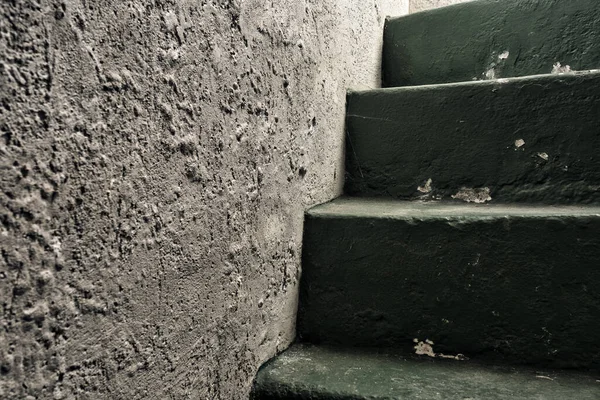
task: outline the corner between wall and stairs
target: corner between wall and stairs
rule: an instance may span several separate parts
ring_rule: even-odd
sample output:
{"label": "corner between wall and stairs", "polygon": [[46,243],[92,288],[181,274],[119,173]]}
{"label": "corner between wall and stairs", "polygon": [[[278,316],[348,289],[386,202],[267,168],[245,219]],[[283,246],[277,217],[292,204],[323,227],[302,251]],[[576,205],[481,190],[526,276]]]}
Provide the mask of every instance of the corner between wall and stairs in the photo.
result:
{"label": "corner between wall and stairs", "polygon": [[386,20],[383,63],[384,89],[348,92],[345,196],[306,212],[297,343],[262,367],[257,376],[251,398],[257,400],[294,399],[471,399],[600,399],[600,390],[600,144],[600,70],[600,8],[595,0],[481,0]]}

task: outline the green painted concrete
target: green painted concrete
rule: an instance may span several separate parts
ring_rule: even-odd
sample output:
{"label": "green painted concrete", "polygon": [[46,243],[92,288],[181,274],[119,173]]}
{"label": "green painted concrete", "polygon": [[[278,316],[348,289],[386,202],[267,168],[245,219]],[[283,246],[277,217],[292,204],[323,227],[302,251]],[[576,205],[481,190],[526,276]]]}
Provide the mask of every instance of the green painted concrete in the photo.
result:
{"label": "green painted concrete", "polygon": [[[385,86],[397,86],[466,81],[484,78],[487,72],[494,68],[496,77],[522,76],[549,73],[557,61],[576,70],[600,68],[600,8],[597,0],[480,0],[387,20],[384,35],[383,72]],[[507,58],[499,58],[504,53],[508,52]]]}
{"label": "green painted concrete", "polygon": [[[384,85],[401,87],[348,93],[347,110],[346,193],[357,197],[336,199],[306,212],[297,330],[300,342],[260,368],[251,397],[255,400],[514,400],[600,400],[600,343],[600,127],[600,69],[600,7],[597,0],[481,0],[385,21],[383,69]],[[543,368],[564,368],[561,373]]]}
{"label": "green painted concrete", "polygon": [[502,367],[485,367],[471,362],[450,360],[438,361],[405,359],[392,353],[371,353],[355,349],[345,351],[322,347],[296,345],[266,365],[258,374],[251,400],[367,400],[563,400],[567,399],[596,400],[600,397],[600,383],[591,376],[583,374]]}
{"label": "green painted concrete", "polygon": [[[565,75],[546,75],[500,80],[371,90],[348,93],[347,111],[346,193],[352,195],[375,196],[391,196],[407,199],[423,197],[450,199],[464,187],[479,189],[489,187],[493,201],[507,202],[588,203],[600,201],[600,71]],[[431,191],[425,194],[419,191],[431,179]]]}
{"label": "green painted concrete", "polygon": [[408,353],[413,352],[413,338],[435,342],[434,351],[452,355],[461,353],[472,359],[520,363],[533,363],[555,367],[600,367],[600,213],[600,207],[548,206],[459,205],[434,202],[406,202],[395,200],[337,199],[311,210],[306,214],[298,329],[300,341],[347,346],[394,347]]}

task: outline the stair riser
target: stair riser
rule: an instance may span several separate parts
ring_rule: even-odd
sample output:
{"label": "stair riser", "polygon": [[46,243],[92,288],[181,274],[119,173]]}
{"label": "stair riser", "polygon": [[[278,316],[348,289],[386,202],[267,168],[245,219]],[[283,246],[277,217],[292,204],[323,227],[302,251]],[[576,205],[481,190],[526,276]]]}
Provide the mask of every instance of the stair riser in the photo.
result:
{"label": "stair riser", "polygon": [[471,358],[501,358],[516,363],[537,363],[559,367],[600,367],[600,216],[538,218],[520,217],[495,218],[433,219],[428,220],[308,216],[306,221],[298,331],[300,338],[308,342],[350,346],[398,347],[412,352],[413,339],[434,341],[433,351],[450,355],[463,354]]}
{"label": "stair riser", "polygon": [[387,20],[384,34],[383,73],[385,86],[398,86],[467,81],[484,78],[493,71],[496,77],[509,77],[550,73],[557,62],[577,70],[600,68],[600,9],[596,0],[483,0]]}
{"label": "stair riser", "polygon": [[[353,195],[376,196],[383,195],[409,199],[425,196],[451,199],[465,187],[484,191],[489,188],[492,200],[503,202],[587,203],[600,201],[600,72],[577,75],[547,76],[478,83],[378,90],[348,93],[346,192]],[[432,183],[430,192],[425,184],[430,178]]]}

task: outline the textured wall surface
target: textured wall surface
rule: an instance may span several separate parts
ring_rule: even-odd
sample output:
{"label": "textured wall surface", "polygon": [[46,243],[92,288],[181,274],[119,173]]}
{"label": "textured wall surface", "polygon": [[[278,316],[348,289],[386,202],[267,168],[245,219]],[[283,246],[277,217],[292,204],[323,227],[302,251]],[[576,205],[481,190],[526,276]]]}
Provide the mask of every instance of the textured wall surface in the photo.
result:
{"label": "textured wall surface", "polygon": [[410,12],[412,13],[426,10],[436,8],[469,1],[474,1],[472,0],[410,0]]}
{"label": "textured wall surface", "polygon": [[2,305],[0,340],[0,398],[28,399],[245,399],[258,366],[293,340],[304,208],[335,197],[341,191],[344,105],[346,87],[377,87],[383,21],[386,15],[407,14],[409,1],[387,0],[286,0],[275,2],[260,0],[118,0],[11,0],[0,2],[0,248],[0,298]]}

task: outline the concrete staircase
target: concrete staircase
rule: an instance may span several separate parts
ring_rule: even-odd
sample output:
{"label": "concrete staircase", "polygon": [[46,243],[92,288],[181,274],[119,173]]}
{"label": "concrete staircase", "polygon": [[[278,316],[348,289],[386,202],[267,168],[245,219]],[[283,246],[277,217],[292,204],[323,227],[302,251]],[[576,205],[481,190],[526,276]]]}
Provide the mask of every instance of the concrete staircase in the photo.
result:
{"label": "concrete staircase", "polygon": [[310,210],[306,214],[297,344],[260,368],[251,397],[256,400],[304,399],[375,400],[600,399],[600,71],[592,70],[600,66],[600,4],[595,0],[481,0],[386,21],[384,40],[384,89],[348,93],[347,112],[347,155],[346,196]]}

